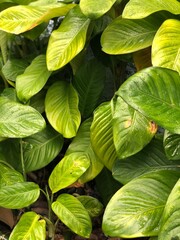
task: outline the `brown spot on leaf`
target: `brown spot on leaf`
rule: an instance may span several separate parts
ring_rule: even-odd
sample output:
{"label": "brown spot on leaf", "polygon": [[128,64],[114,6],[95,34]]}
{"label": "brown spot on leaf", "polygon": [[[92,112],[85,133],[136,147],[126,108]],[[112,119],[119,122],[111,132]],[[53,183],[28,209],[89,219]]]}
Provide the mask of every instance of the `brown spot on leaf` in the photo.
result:
{"label": "brown spot on leaf", "polygon": [[129,128],[131,126],[132,122],[132,120],[130,119],[126,121],[125,124],[125,128]]}
{"label": "brown spot on leaf", "polygon": [[155,134],[156,133],[158,128],[157,124],[153,121],[151,121],[150,124],[149,131],[153,134]]}

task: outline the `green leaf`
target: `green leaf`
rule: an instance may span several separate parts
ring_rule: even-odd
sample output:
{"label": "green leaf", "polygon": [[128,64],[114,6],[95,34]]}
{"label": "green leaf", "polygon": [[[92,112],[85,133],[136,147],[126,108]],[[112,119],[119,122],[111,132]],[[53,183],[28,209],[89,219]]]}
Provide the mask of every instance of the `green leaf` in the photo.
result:
{"label": "green leaf", "polygon": [[99,62],[95,59],[94,58],[84,64],[76,71],[75,78],[73,82],[73,84],[78,93],[79,97],[79,108],[82,115],[85,118],[89,117],[92,113],[97,105],[102,92],[104,88],[104,84],[106,76],[106,68]]}
{"label": "green leaf", "polygon": [[173,134],[167,131],[165,131],[164,138],[164,148],[166,155],[169,158],[167,159],[176,160],[180,160],[180,135],[178,134]]}
{"label": "green leaf", "polygon": [[161,26],[157,32],[153,41],[152,48],[152,60],[153,66],[156,66],[168,68],[178,71],[180,74],[180,56],[179,58],[180,46],[179,36],[180,34],[180,22],[179,20],[171,19],[167,19]]}
{"label": "green leaf", "polygon": [[52,203],[52,208],[54,212],[63,223],[69,227],[72,231],[81,236],[87,238],[89,238],[92,230],[92,225],[91,220],[86,210],[79,200],[73,196],[68,194],[61,194],[57,199],[56,201]]}
{"label": "green leaf", "polygon": [[[126,102],[133,107],[133,108],[149,118],[153,120],[158,124],[173,133],[180,134],[180,93],[179,91],[180,87],[180,78],[178,73],[169,69],[162,68],[158,67],[151,67],[142,70],[130,77],[118,90],[117,95],[121,96],[124,100]],[[133,89],[133,91],[130,90]]]}
{"label": "green leaf", "polygon": [[12,60],[8,60],[4,66],[3,65],[2,71],[6,79],[7,79],[14,82],[16,81],[16,77],[24,72],[26,68],[28,65],[28,63],[23,59],[24,60],[20,59],[10,59]]}
{"label": "green leaf", "polygon": [[172,161],[168,160],[164,152],[164,148],[162,143],[161,141],[157,139],[153,139],[149,144],[138,153],[128,158],[127,158],[123,161],[117,160],[114,165],[112,171],[113,177],[117,180],[123,184],[125,184],[137,177],[146,173],[162,170],[172,170],[178,172],[180,172],[180,161]]}
{"label": "green leaf", "polygon": [[41,115],[36,110],[29,106],[22,105],[22,104],[11,101],[3,97],[0,97],[0,113],[1,111],[0,120],[0,135],[1,137],[20,138],[29,136],[37,132],[42,130],[45,126],[46,125],[45,121]]}
{"label": "green leaf", "polygon": [[45,98],[47,91],[44,89],[43,89],[35,95],[30,99],[30,103],[29,103],[31,107],[35,108],[38,112],[43,113],[45,110]]}
{"label": "green leaf", "polygon": [[162,220],[160,232],[158,236],[158,240],[180,239],[180,229],[179,210],[180,198],[179,200],[180,188],[180,180],[178,180],[178,181],[174,187],[168,198],[164,211],[162,216]]}
{"label": "green leaf", "polygon": [[21,5],[10,7],[6,9],[0,13],[0,29],[6,32],[17,34],[23,33],[24,32],[30,30],[43,22],[47,21],[52,18],[66,15],[69,10],[75,6],[74,4],[68,4],[68,5],[61,3],[56,3],[56,4],[41,6],[27,6]]}
{"label": "green leaf", "polygon": [[88,27],[90,23],[90,19],[89,19],[82,14],[79,8],[79,6],[78,6],[70,10],[58,29],[52,32],[52,33],[49,40],[47,51],[47,65],[49,70],[52,71],[61,68],[73,59],[84,47],[86,40],[86,34]]}
{"label": "green leaf", "polygon": [[143,0],[130,0],[126,5],[122,16],[125,18],[130,18],[134,19],[143,18],[155,12],[164,10],[170,12],[174,14],[180,14],[180,3],[176,0],[170,0],[166,1],[158,0],[153,0],[149,1]]}
{"label": "green leaf", "polygon": [[153,172],[151,173],[145,174],[133,180],[120,189],[111,199],[106,208],[103,218],[103,230],[106,235],[113,237],[133,238],[137,237],[150,236],[155,236],[158,234],[162,215],[167,199],[171,191],[178,179],[180,175],[173,171],[164,170],[164,171]]}
{"label": "green leaf", "polygon": [[40,190],[38,185],[33,182],[20,182],[12,185],[4,186],[0,188],[0,206],[7,208],[16,209],[18,209],[26,207],[35,202],[38,198],[40,194]]}
{"label": "green leaf", "polygon": [[80,7],[83,14],[90,18],[95,19],[93,18],[98,18],[105,14],[106,12],[110,10],[113,5],[116,1],[117,0],[105,0],[107,1],[101,0],[98,1],[94,0],[81,0],[80,3]]}
{"label": "green leaf", "polygon": [[24,160],[25,168],[26,172],[28,172],[36,170],[42,168],[50,163],[58,154],[62,148],[63,144],[63,140],[62,136],[49,126],[48,125],[45,129],[27,138],[23,139],[23,148]]}
{"label": "green leaf", "polygon": [[112,21],[104,31],[101,37],[101,41],[102,49],[105,52],[109,54],[124,54],[134,52],[147,47],[151,45],[156,32],[164,20],[165,19],[164,15],[159,14],[159,15],[155,14],[157,15],[150,16],[144,19],[130,20],[132,19],[123,19],[121,16]]}
{"label": "green leaf", "polygon": [[9,240],[25,240],[29,239],[34,240],[45,240],[46,238],[46,226],[45,220],[38,220],[40,219],[40,215],[39,215],[34,212],[27,212],[23,214],[19,221],[14,228],[10,236]]}
{"label": "green leaf", "polygon": [[113,124],[113,135],[114,143],[118,157],[118,158],[122,159],[132,155],[138,152],[146,145],[150,142],[155,133],[156,133],[157,129],[156,125],[150,121],[143,115],[137,111],[135,110],[124,101],[121,97],[117,97],[114,101]]}
{"label": "green leaf", "polygon": [[18,76],[16,80],[16,85],[17,95],[19,99],[23,102],[27,102],[31,97],[37,93],[43,88],[51,74],[52,73],[47,70],[46,61],[46,56],[44,55],[40,55],[34,59],[30,65],[30,66],[27,67],[24,73]]}
{"label": "green leaf", "polygon": [[66,152],[66,156],[72,153],[78,153],[83,155],[86,154],[87,161],[90,162],[90,166],[87,170],[78,180],[78,182],[83,183],[87,182],[93,179],[99,174],[103,167],[103,165],[97,156],[93,151],[90,139],[90,128],[92,121],[92,119],[87,119],[86,121],[82,123],[75,138],[74,138],[72,142],[69,146]]}
{"label": "green leaf", "polygon": [[72,184],[75,183],[78,178],[89,168],[90,164],[86,156],[86,154],[78,153],[72,153],[72,154],[65,156],[56,166],[53,170],[49,178],[49,184],[50,188],[52,191],[54,193],[62,189],[67,187]]}
{"label": "green leaf", "polygon": [[45,109],[48,120],[55,130],[62,134],[65,138],[71,138],[75,136],[79,127],[81,119],[81,116],[78,107],[78,103],[79,101],[77,93],[71,84],[62,81],[53,84],[48,90],[45,101]]}
{"label": "green leaf", "polygon": [[95,110],[94,115],[93,121],[91,126],[90,133],[92,147],[94,151],[102,162],[108,169],[112,169],[112,166],[117,156],[113,140],[112,119],[111,107],[109,102],[106,102],[102,104]]}
{"label": "green leaf", "polygon": [[101,202],[99,202],[99,200],[93,197],[89,196],[81,196],[77,197],[77,198],[83,205],[88,212],[88,213],[90,216],[91,217],[97,217],[101,214],[103,210],[103,206]]}
{"label": "green leaf", "polygon": [[23,178],[22,174],[13,169],[2,163],[0,163],[0,188],[3,187],[15,184],[21,182],[19,183],[24,182],[24,178]]}

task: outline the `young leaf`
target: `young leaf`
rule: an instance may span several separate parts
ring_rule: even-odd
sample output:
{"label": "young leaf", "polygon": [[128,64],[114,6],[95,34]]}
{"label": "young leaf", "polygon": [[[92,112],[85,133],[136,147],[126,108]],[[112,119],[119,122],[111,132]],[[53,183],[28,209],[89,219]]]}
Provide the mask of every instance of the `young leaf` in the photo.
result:
{"label": "young leaf", "polygon": [[102,162],[108,169],[112,169],[112,166],[117,156],[116,153],[113,140],[112,119],[111,107],[109,102],[105,102],[98,107],[94,113],[94,118],[91,127],[90,131],[91,143],[94,151]]}
{"label": "young leaf", "polygon": [[0,120],[0,136],[4,137],[15,138],[20,138],[29,136],[37,132],[42,130],[45,126],[46,124],[44,119],[41,115],[41,114],[31,107],[30,106],[26,106],[16,102],[8,100],[8,99],[4,97],[0,97],[0,113],[1,111]]}
{"label": "young leaf", "polygon": [[4,186],[0,188],[0,206],[7,208],[16,209],[18,209],[26,207],[35,202],[38,198],[40,194],[40,190],[38,185],[33,182],[20,182],[12,185],[10,185]]}
{"label": "young leaf", "polygon": [[180,237],[180,224],[179,215],[180,211],[179,209],[180,201],[179,197],[180,189],[180,180],[178,180],[178,181],[172,190],[172,191],[169,196],[167,202],[162,216],[162,220],[160,232],[158,236],[158,240],[164,240],[175,239],[179,239]]}
{"label": "young leaf", "polygon": [[113,124],[113,135],[114,143],[118,157],[118,158],[122,159],[132,155],[136,153],[142,149],[143,147],[149,143],[156,132],[158,127],[143,115],[134,109],[125,102],[121,97],[117,97],[114,101]]}
{"label": "young leaf", "polygon": [[89,168],[90,164],[90,162],[86,155],[87,154],[77,153],[73,153],[64,157],[56,166],[53,170],[49,178],[49,185],[52,192],[54,193],[62,189],[67,187],[72,184]]}
{"label": "young leaf", "polygon": [[167,159],[176,160],[180,160],[180,135],[178,134],[173,134],[167,131],[165,131],[164,138],[164,148],[166,155],[169,158]]}
{"label": "young leaf", "polygon": [[66,16],[59,28],[52,33],[49,40],[47,51],[47,65],[49,70],[52,71],[61,68],[73,59],[84,47],[86,40],[86,34],[88,27],[90,23],[90,19],[89,19],[82,14],[79,8],[79,6],[74,7],[76,8],[71,9],[67,15]]}
{"label": "young leaf", "polygon": [[45,240],[46,238],[46,226],[45,220],[39,220],[40,218],[40,216],[34,212],[27,212],[25,213],[24,213],[15,227],[10,235],[10,236],[9,240],[23,240],[27,239],[36,240]]}
{"label": "young leaf", "polygon": [[76,198],[83,204],[83,205],[88,212],[88,213],[90,216],[91,217],[98,217],[102,212],[103,211],[103,207],[102,203],[98,201],[99,200],[95,198],[90,196],[80,196]]}
{"label": "young leaf", "polygon": [[130,20],[132,19],[123,19],[121,16],[117,18],[110,24],[108,26],[104,31],[101,37],[101,41],[102,49],[105,52],[109,54],[124,54],[134,52],[145,48],[150,46],[151,45],[156,32],[164,20],[164,16],[159,14],[159,15],[154,16],[150,16],[144,19]]}
{"label": "young leaf", "polygon": [[20,182],[24,182],[24,178],[23,178],[22,174],[15,170],[2,163],[0,163],[0,188],[3,187],[15,184]]}
{"label": "young leaf", "polygon": [[165,169],[168,170],[172,170],[178,172],[180,172],[180,161],[172,161],[168,160],[164,152],[164,150],[163,145],[161,141],[157,139],[153,139],[149,144],[138,153],[128,158],[123,161],[117,160],[114,165],[112,171],[113,177],[117,180],[123,184],[127,184],[130,181],[137,177],[146,173],[157,171]]}
{"label": "young leaf", "polygon": [[155,0],[148,1],[146,0],[130,0],[126,5],[124,10],[123,13],[123,18],[136,19],[143,18],[155,12],[164,10],[167,11],[168,11],[174,14],[180,14],[180,3],[176,0],[167,0],[169,1]]}
{"label": "young leaf", "polygon": [[83,155],[86,154],[86,156],[89,162],[90,162],[90,166],[87,170],[78,180],[78,182],[83,183],[87,182],[93,179],[99,174],[103,167],[103,165],[97,156],[93,151],[90,139],[90,128],[92,121],[92,119],[87,119],[86,121],[82,123],[75,138],[74,138],[72,142],[69,146],[66,152],[66,156],[72,153],[78,153]]}
{"label": "young leaf", "polygon": [[101,0],[95,1],[97,0],[81,0],[80,3],[80,7],[83,14],[90,18],[95,19],[93,18],[98,18],[105,14],[106,12],[110,10],[110,9],[116,1],[117,0],[109,0],[103,1],[105,0]]}
{"label": "young leaf", "polygon": [[30,66],[27,67],[24,73],[18,76],[16,80],[16,85],[17,95],[19,99],[23,102],[27,102],[31,97],[37,93],[43,88],[46,83],[48,79],[51,74],[52,73],[47,70],[46,62],[46,58],[45,55],[40,55],[34,59],[30,65]]}
{"label": "young leaf", "polygon": [[74,4],[68,4],[68,5],[60,3],[56,3],[58,4],[54,4],[45,6],[25,6],[21,5],[10,7],[6,9],[0,13],[0,29],[6,32],[17,34],[19,34],[24,32],[30,30],[43,22],[48,20],[54,17],[66,15],[66,14],[70,9],[74,7]]}
{"label": "young leaf", "polygon": [[[162,68],[158,67],[151,67],[142,70],[130,77],[118,90],[117,95],[121,96],[125,101],[135,109],[140,112],[144,115],[153,120],[158,124],[173,133],[180,134],[180,91],[179,93],[180,85],[180,78],[178,73],[169,69]],[[133,89],[133,91],[130,90]]]}
{"label": "young leaf", "polygon": [[164,170],[151,173],[145,174],[133,180],[120,189],[112,198],[106,207],[105,212],[103,218],[103,230],[105,234],[114,237],[133,238],[137,237],[150,236],[155,236],[158,234],[162,215],[167,199],[172,189],[179,178],[180,174],[173,171],[168,171]]}
{"label": "young leaf", "polygon": [[65,138],[71,138],[75,136],[79,127],[81,119],[81,116],[78,107],[78,103],[79,101],[77,93],[71,84],[61,81],[62,82],[57,82],[52,85],[48,90],[45,101],[45,109],[48,120],[55,130],[62,134]]}
{"label": "young leaf", "polygon": [[91,219],[90,218],[87,211],[86,210],[79,200],[73,196],[68,194],[61,194],[57,199],[56,201],[52,203],[52,208],[54,212],[63,223],[69,227],[72,231],[81,236],[87,238],[89,238],[91,233],[92,227]]}
{"label": "young leaf", "polygon": [[99,62],[95,59],[94,58],[84,64],[76,71],[75,78],[73,82],[73,84],[78,93],[79,97],[79,108],[82,115],[85,118],[89,117],[92,113],[97,105],[101,94],[104,88],[104,84],[106,76],[106,68]]}
{"label": "young leaf", "polygon": [[48,125],[45,129],[27,138],[23,139],[23,146],[24,160],[25,168],[26,172],[34,171],[43,167],[50,163],[58,154],[60,151],[63,145],[63,140],[62,136],[49,126]]}
{"label": "young leaf", "polygon": [[156,66],[168,68],[178,71],[180,74],[180,60],[179,56],[180,46],[179,38],[180,32],[180,21],[175,19],[167,19],[161,26],[157,32],[153,41],[152,48],[152,60],[153,66]]}

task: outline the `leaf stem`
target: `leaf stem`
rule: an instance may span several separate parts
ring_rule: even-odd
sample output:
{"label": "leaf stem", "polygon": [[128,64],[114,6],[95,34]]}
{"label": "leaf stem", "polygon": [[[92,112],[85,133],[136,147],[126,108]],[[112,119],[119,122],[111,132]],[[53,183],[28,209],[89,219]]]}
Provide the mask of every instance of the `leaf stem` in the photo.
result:
{"label": "leaf stem", "polygon": [[20,139],[20,151],[21,165],[24,178],[25,182],[27,179],[25,168],[24,160],[23,147],[23,142],[21,137]]}

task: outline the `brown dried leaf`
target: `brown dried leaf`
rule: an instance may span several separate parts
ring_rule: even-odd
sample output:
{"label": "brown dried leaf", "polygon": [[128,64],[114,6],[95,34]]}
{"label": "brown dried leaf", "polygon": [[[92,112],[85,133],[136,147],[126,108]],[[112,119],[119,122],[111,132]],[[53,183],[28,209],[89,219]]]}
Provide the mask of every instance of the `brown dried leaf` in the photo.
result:
{"label": "brown dried leaf", "polygon": [[12,210],[11,209],[7,209],[2,207],[0,207],[0,221],[1,221],[6,224],[11,228],[13,228],[13,227],[15,223]]}

